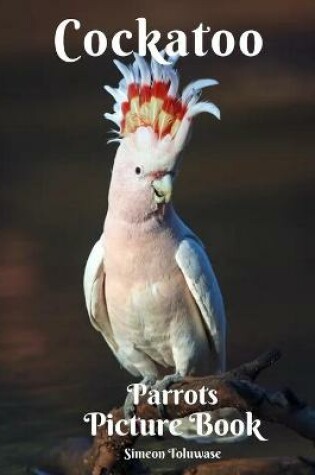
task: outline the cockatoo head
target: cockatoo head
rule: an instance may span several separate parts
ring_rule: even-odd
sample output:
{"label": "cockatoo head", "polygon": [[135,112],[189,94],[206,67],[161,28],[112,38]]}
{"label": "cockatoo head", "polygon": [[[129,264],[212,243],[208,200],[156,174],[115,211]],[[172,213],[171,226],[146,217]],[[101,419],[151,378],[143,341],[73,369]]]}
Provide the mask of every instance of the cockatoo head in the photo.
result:
{"label": "cockatoo head", "polygon": [[220,110],[211,102],[198,102],[202,88],[218,84],[214,79],[202,79],[189,84],[183,91],[180,97],[177,93],[179,82],[178,72],[174,69],[175,59],[169,58],[169,65],[161,65],[152,58],[150,66],[142,57],[135,55],[135,61],[128,67],[117,60],[113,61],[123,75],[117,90],[105,85],[106,90],[115,98],[114,114],[105,113],[105,117],[117,124],[119,137],[109,141],[118,141],[119,145],[114,162],[109,198],[109,205],[114,206],[131,221],[141,221],[166,209],[171,200],[173,183],[178,167],[180,153],[185,145],[193,117],[202,112],[207,112],[220,119]]}

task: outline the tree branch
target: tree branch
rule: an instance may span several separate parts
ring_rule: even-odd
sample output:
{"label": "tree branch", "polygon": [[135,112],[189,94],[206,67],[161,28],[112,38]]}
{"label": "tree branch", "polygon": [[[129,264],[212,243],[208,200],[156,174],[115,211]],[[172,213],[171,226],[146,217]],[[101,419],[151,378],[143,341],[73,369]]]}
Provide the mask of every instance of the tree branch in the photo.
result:
{"label": "tree branch", "polygon": [[297,457],[283,458],[266,458],[229,460],[215,463],[208,463],[199,465],[196,467],[190,468],[177,475],[262,475],[315,475],[315,467],[313,463]]}

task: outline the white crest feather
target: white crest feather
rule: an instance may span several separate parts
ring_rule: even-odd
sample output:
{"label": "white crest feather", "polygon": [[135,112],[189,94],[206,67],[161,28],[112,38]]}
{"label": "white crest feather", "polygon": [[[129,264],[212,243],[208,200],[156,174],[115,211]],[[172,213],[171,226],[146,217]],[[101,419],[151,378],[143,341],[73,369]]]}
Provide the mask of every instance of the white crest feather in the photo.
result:
{"label": "white crest feather", "polygon": [[104,89],[110,94],[111,94],[114,99],[115,99],[116,103],[118,103],[127,99],[126,93],[121,89],[119,88],[115,89],[110,86],[106,85],[105,84]]}
{"label": "white crest feather", "polygon": [[125,80],[127,85],[128,85],[133,82],[134,82],[134,77],[132,72],[129,68],[129,67],[117,60],[113,60],[114,63],[119,70],[123,76]]}
{"label": "white crest feather", "polygon": [[111,113],[113,114],[107,113],[105,113],[104,116],[106,119],[111,121],[115,123],[115,124],[119,126],[120,122],[120,119],[118,114],[116,113]]}
{"label": "white crest feather", "polygon": [[192,118],[197,115],[203,112],[205,112],[213,115],[218,119],[220,120],[220,111],[217,106],[216,107],[213,103],[207,102],[200,102],[191,106],[188,110],[187,114],[189,118]]}
{"label": "white crest feather", "polygon": [[148,84],[152,83],[151,82],[151,74],[150,69],[145,59],[137,54],[138,53],[134,53],[135,59],[137,64],[139,68],[141,81],[141,85]]}
{"label": "white crest feather", "polygon": [[183,102],[188,102],[188,101],[191,97],[192,96],[199,92],[202,88],[213,86],[218,84],[218,81],[217,81],[213,79],[200,79],[191,83],[185,87],[182,93],[182,97],[181,97]]}

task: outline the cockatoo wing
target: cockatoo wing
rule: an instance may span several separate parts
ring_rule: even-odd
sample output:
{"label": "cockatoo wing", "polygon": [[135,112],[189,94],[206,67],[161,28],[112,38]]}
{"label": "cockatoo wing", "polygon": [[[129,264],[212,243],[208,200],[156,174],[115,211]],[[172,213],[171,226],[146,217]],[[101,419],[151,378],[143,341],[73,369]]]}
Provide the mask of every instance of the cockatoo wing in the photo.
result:
{"label": "cockatoo wing", "polygon": [[99,240],[94,246],[89,256],[85,269],[83,282],[86,305],[91,323],[95,329],[101,332],[104,338],[114,353],[118,351],[118,346],[114,338],[107,310],[105,294],[105,278],[104,255],[103,248]]}
{"label": "cockatoo wing", "polygon": [[218,357],[220,371],[225,370],[225,337],[226,331],[225,314],[223,302],[221,294],[214,272],[212,268],[207,255],[200,241],[195,239],[193,235],[189,235],[180,242],[176,255],[176,261],[183,274],[189,289],[197,305],[209,336],[213,341]]}

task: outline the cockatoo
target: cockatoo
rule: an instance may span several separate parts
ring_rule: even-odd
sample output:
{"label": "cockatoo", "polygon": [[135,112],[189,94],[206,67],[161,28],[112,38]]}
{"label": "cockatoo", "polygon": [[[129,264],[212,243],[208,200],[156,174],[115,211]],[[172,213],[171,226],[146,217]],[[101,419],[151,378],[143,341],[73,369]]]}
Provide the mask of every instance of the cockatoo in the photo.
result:
{"label": "cockatoo", "polygon": [[[84,274],[84,288],[87,310],[92,324],[102,335],[121,365],[134,376],[142,378],[143,383],[162,389],[188,375],[205,375],[214,370],[219,372],[225,369],[226,337],[226,324],[224,306],[219,286],[202,241],[184,223],[176,212],[171,200],[174,180],[179,170],[179,158],[185,144],[194,117],[204,111],[220,118],[220,110],[211,102],[198,102],[202,88],[218,84],[214,79],[200,79],[188,85],[178,94],[179,77],[175,67],[175,59],[169,58],[169,65],[161,65],[153,59],[149,62],[135,54],[135,61],[129,66],[114,60],[123,77],[116,90],[109,86],[104,87],[115,99],[114,113],[104,115],[118,126],[119,144],[114,162],[108,197],[108,209],[102,235],[91,251]],[[125,411],[131,417],[130,405],[126,400]]]}

